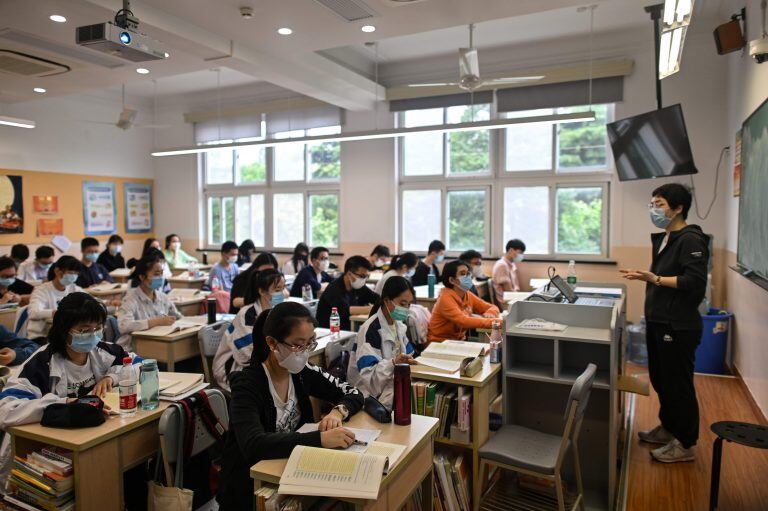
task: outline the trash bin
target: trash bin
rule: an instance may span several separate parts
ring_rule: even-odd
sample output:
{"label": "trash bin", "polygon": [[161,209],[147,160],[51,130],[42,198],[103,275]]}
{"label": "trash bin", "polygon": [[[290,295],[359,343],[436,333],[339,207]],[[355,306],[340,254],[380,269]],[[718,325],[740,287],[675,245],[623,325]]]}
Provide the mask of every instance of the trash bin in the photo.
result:
{"label": "trash bin", "polygon": [[702,315],[703,325],[703,329],[701,341],[696,351],[695,368],[696,372],[715,374],[725,374],[725,360],[729,335],[730,323],[733,314],[719,309],[710,308],[708,314]]}
{"label": "trash bin", "polygon": [[628,357],[631,362],[641,365],[647,365],[647,356],[646,333],[645,323],[642,319],[640,324],[629,325],[627,329],[629,337],[628,348]]}

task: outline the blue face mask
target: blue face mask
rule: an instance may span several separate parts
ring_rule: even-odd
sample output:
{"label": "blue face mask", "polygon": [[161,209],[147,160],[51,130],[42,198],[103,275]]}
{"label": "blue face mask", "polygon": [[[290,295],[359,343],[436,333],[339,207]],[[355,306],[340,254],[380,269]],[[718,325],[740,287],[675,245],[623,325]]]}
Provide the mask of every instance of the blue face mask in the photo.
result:
{"label": "blue face mask", "polygon": [[653,224],[657,227],[661,229],[666,229],[671,222],[671,218],[666,217],[664,208],[650,208],[650,217]]}
{"label": "blue face mask", "polygon": [[82,353],[88,353],[92,350],[102,341],[103,331],[100,330],[95,332],[86,334],[72,334],[72,341],[70,346],[75,352]]}
{"label": "blue face mask", "polygon": [[443,254],[439,254],[441,255],[436,256],[435,262],[438,263],[442,263],[444,260],[445,256]]}
{"label": "blue face mask", "polygon": [[473,286],[473,280],[471,275],[469,274],[460,277],[460,285],[465,291],[469,291]]}
{"label": "blue face mask", "polygon": [[70,273],[66,273],[61,277],[60,281],[62,285],[67,286],[71,285],[75,283],[78,277],[78,275],[76,274]]}
{"label": "blue face mask", "polygon": [[164,284],[164,279],[161,275],[160,277],[154,277],[149,281],[148,286],[153,290],[158,290],[162,288]]}
{"label": "blue face mask", "polygon": [[52,264],[45,264],[41,265],[39,264],[40,269],[47,271],[49,271],[52,266]]}
{"label": "blue face mask", "polygon": [[415,268],[411,268],[413,269],[408,270],[405,275],[406,278],[411,279],[415,274]]}
{"label": "blue face mask", "polygon": [[8,287],[12,285],[16,280],[15,276],[10,278],[0,278],[0,286]]}
{"label": "blue face mask", "polygon": [[99,256],[99,254],[97,253],[87,253],[89,254],[85,254],[85,259],[88,261],[92,262],[96,262]]}
{"label": "blue face mask", "polygon": [[271,294],[270,299],[270,303],[271,307],[275,307],[279,304],[284,302],[284,294],[281,292],[276,292]]}

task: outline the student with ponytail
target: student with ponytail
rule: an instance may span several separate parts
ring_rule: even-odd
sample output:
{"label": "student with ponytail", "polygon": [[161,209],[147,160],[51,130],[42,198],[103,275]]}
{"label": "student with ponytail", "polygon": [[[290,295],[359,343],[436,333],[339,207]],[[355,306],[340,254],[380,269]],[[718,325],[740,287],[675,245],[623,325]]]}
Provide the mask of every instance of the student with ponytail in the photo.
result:
{"label": "student with ponytail", "polygon": [[[230,427],[224,447],[222,471],[217,498],[221,511],[253,509],[253,488],[249,473],[249,468],[261,460],[287,458],[295,446],[302,445],[329,448],[347,448],[354,440],[354,434],[342,426],[342,422],[361,409],[363,402],[362,394],[352,386],[307,363],[309,353],[316,347],[314,319],[303,305],[292,302],[284,302],[261,314],[256,321],[253,331],[253,352],[249,367],[231,375]],[[303,433],[295,432],[305,423],[315,421],[309,396],[337,405],[320,421],[318,431]]]}
{"label": "student with ponytail", "polygon": [[239,371],[248,366],[250,362],[253,349],[253,340],[252,331],[256,320],[263,311],[268,310],[285,300],[285,279],[281,273],[273,269],[268,269],[251,275],[245,297],[245,306],[241,308],[223,336],[213,361],[212,368],[216,383],[225,390],[230,390],[228,375],[232,372]]}
{"label": "student with ponytail", "polygon": [[394,366],[401,363],[416,364],[413,358],[414,348],[406,336],[407,328],[405,322],[408,317],[410,305],[414,302],[415,296],[413,286],[406,278],[399,276],[391,276],[383,286],[380,304],[373,309],[371,315],[358,331],[355,349],[351,353],[351,357],[348,369],[348,378],[351,383],[359,388],[364,394],[373,396],[386,406],[391,408],[393,397],[393,382]]}
{"label": "student with ponytail", "polygon": [[391,261],[388,272],[386,271],[375,287],[375,291],[378,295],[382,294],[383,287],[389,278],[395,276],[399,276],[404,277],[410,280],[414,276],[419,260],[415,253],[407,252],[393,257]]}

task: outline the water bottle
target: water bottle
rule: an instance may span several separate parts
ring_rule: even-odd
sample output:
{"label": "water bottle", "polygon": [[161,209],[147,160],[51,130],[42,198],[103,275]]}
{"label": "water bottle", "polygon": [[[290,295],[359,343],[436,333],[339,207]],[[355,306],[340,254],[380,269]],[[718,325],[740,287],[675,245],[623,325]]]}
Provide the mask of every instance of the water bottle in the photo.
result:
{"label": "water bottle", "polygon": [[337,340],[340,338],[340,316],[336,307],[333,307],[330,317],[330,330],[332,335],[332,339]]}
{"label": "water bottle", "polygon": [[492,333],[490,339],[490,363],[502,363],[502,343],[503,339],[500,320],[495,320],[492,324]]}
{"label": "water bottle", "polygon": [[146,410],[153,410],[159,407],[159,373],[156,360],[152,359],[146,359],[142,362],[140,373],[141,409]]}
{"label": "water bottle", "polygon": [[212,291],[217,291],[220,287],[220,283],[218,277],[213,277],[211,280],[211,286],[210,286]]}
{"label": "water bottle", "polygon": [[135,414],[137,407],[137,386],[136,375],[132,363],[131,357],[125,357],[123,360],[123,366],[119,374],[119,410],[122,415],[127,416],[131,416]]}
{"label": "water bottle", "polygon": [[394,368],[394,380],[393,387],[394,393],[393,400],[394,422],[397,425],[409,425],[411,422],[411,389],[410,368],[410,364],[396,364]]}
{"label": "water bottle", "polygon": [[428,298],[435,298],[435,294],[436,276],[432,268],[431,267],[427,278],[428,292]]}
{"label": "water bottle", "polygon": [[195,279],[199,277],[199,271],[196,263],[194,262],[190,262],[188,266],[188,274],[190,279]]}
{"label": "water bottle", "polygon": [[575,261],[570,259],[568,266],[567,273],[567,283],[572,287],[576,286],[577,282],[577,277]]}
{"label": "water bottle", "polygon": [[207,298],[207,312],[208,324],[216,323],[217,319],[217,298]]}
{"label": "water bottle", "polygon": [[310,284],[305,284],[302,289],[302,297],[303,301],[308,302],[313,300],[313,295],[312,288]]}

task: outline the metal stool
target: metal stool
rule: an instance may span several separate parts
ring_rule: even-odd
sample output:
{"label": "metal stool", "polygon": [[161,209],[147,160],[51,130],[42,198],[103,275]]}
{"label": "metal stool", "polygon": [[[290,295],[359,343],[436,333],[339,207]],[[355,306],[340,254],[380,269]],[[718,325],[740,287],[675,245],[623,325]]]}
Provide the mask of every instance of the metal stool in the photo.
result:
{"label": "metal stool", "polygon": [[709,511],[716,511],[718,504],[719,483],[722,454],[722,448],[723,440],[731,441],[745,446],[764,449],[768,448],[768,427],[754,424],[732,421],[722,421],[711,424],[711,429],[718,437],[714,443],[713,450],[711,480],[710,499]]}

